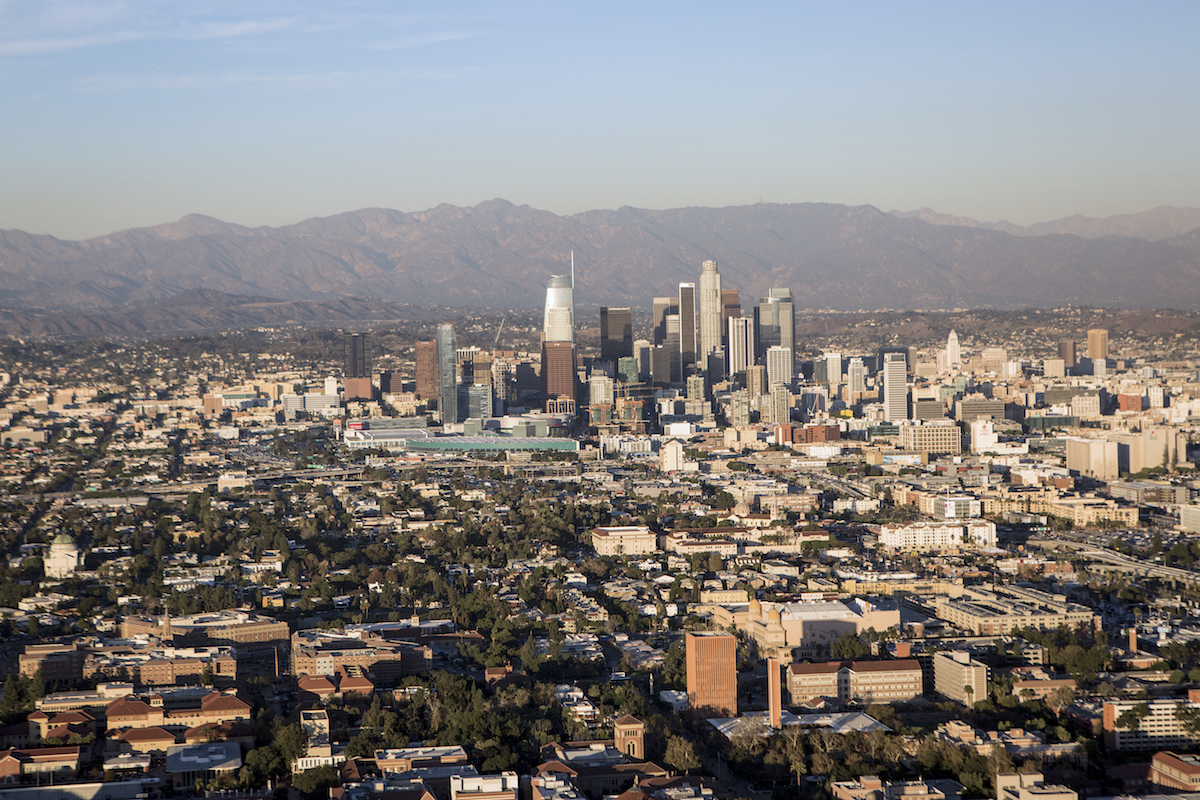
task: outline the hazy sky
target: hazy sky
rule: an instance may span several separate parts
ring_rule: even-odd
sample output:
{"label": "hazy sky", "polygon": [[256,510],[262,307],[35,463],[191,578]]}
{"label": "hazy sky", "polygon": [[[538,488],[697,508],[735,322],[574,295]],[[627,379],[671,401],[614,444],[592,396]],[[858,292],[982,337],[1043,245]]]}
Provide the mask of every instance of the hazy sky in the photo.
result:
{"label": "hazy sky", "polygon": [[169,221],[193,211],[248,225],[278,225],[373,205],[416,211],[442,203],[466,205],[497,197],[562,213],[630,205],[654,208],[818,201],[937,211],[1026,224],[1078,213],[1099,217],[1165,205],[1200,205],[1200,3],[914,2],[859,3],[547,2],[273,2],[0,0],[0,226],[76,238]]}

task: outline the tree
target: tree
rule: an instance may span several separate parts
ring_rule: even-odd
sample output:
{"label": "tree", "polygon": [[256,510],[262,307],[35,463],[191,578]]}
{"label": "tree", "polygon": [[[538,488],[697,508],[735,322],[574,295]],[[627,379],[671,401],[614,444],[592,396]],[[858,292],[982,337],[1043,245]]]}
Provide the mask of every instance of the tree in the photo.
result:
{"label": "tree", "polygon": [[861,658],[869,654],[870,648],[860,640],[858,636],[850,632],[846,632],[831,644],[830,654],[834,659],[845,660],[851,660]]}
{"label": "tree", "polygon": [[700,768],[700,761],[693,742],[681,736],[669,736],[667,742],[663,760],[669,765],[686,774],[692,769]]}
{"label": "tree", "polygon": [[323,766],[295,774],[292,778],[292,786],[309,799],[327,797],[329,789],[337,780],[337,771],[331,766]]}

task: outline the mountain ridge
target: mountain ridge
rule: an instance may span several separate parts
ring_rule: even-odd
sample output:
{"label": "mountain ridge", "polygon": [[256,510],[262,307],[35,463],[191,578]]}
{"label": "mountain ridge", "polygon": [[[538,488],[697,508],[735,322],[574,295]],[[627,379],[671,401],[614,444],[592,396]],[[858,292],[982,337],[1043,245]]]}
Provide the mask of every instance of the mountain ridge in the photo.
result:
{"label": "mountain ridge", "polygon": [[[626,206],[565,216],[496,198],[468,208],[444,204],[419,212],[366,208],[278,227],[247,227],[196,214],[167,223],[75,242],[17,231],[0,230],[0,304],[10,309],[113,309],[131,303],[149,303],[196,289],[293,301],[331,302],[344,296],[415,305],[537,307],[548,275],[566,272],[572,250],[579,265],[577,303],[647,305],[654,295],[674,294],[679,281],[695,281],[701,260],[717,259],[725,282],[753,299],[772,286],[791,286],[799,307],[851,310],[859,308],[1051,307],[1065,304],[1166,308],[1188,297],[1188,307],[1200,306],[1200,228],[1156,240],[1106,233],[1091,238],[1057,230],[1035,234],[993,229],[976,222],[931,211],[890,213],[874,207],[816,203],[649,210]],[[1165,234],[1187,226],[1200,210],[1162,207],[1111,224]],[[1096,225],[1081,218],[1069,224],[1097,231]]]}

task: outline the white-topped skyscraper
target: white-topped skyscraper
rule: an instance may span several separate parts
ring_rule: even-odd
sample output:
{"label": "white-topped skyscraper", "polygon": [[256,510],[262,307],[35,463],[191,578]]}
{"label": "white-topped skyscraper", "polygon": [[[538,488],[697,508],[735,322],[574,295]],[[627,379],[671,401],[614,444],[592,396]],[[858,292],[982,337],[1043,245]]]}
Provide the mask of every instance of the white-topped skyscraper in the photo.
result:
{"label": "white-topped skyscraper", "polygon": [[699,284],[699,326],[697,361],[702,367],[706,364],[708,355],[715,352],[719,353],[722,348],[722,306],[721,279],[716,261],[703,261]]}
{"label": "white-topped skyscraper", "polygon": [[957,367],[962,365],[960,346],[956,331],[952,329],[948,336],[946,352],[946,362],[948,367]]}
{"label": "white-topped skyscraper", "polygon": [[573,308],[573,276],[551,276],[547,286],[544,319],[545,341],[574,341]]}

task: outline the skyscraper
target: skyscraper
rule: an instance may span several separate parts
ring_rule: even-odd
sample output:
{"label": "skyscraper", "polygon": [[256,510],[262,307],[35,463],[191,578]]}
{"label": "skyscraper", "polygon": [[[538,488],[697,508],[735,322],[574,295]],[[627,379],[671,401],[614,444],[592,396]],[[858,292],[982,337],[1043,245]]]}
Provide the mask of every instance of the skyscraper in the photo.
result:
{"label": "skyscraper", "polygon": [[547,286],[544,319],[545,341],[555,342],[560,341],[574,342],[573,309],[573,285],[571,276],[551,276]]}
{"label": "skyscraper", "polygon": [[678,290],[677,312],[679,316],[679,331],[680,365],[681,373],[686,376],[694,367],[696,362],[697,335],[696,326],[696,287],[694,283],[679,283]]}
{"label": "skyscraper", "polygon": [[773,347],[781,345],[779,318],[781,303],[779,298],[769,297],[759,298],[754,314],[757,342],[759,350],[758,357],[763,359],[768,351]]}
{"label": "skyscraper", "polygon": [[427,401],[437,401],[439,397],[437,345],[435,341],[417,341],[415,348],[415,393],[419,399]]}
{"label": "skyscraper", "polygon": [[576,369],[573,343],[565,341],[547,341],[542,343],[541,362],[541,374],[543,401],[547,405],[552,401],[562,399],[574,400],[576,393]]}
{"label": "skyscraper", "polygon": [[680,315],[673,313],[665,316],[665,333],[664,345],[669,352],[671,383],[679,383],[683,381],[682,362],[682,349],[680,343]]}
{"label": "skyscraper", "polygon": [[790,288],[782,287],[776,287],[769,290],[768,296],[777,299],[780,304],[778,319],[780,344],[790,350],[794,363],[795,345],[795,331],[794,304]]}
{"label": "skyscraper", "polygon": [[849,360],[847,371],[848,376],[849,392],[859,395],[865,393],[865,366],[862,358],[858,357],[854,357]]}
{"label": "skyscraper", "polygon": [[616,368],[621,358],[633,356],[632,312],[630,307],[612,307],[602,306],[600,310],[600,356],[602,360],[611,361]]}
{"label": "skyscraper", "polygon": [[1107,359],[1109,354],[1108,329],[1088,329],[1088,358],[1094,362]]}
{"label": "skyscraper", "polygon": [[753,363],[755,350],[753,320],[748,317],[741,316],[729,318],[728,326],[728,344],[727,367],[730,379],[740,376],[744,382],[744,371]]}
{"label": "skyscraper", "polygon": [[653,327],[653,338],[651,344],[660,345],[664,343],[666,336],[666,326],[665,319],[668,314],[678,313],[677,299],[670,297],[655,297],[653,301],[652,318],[651,323]]}
{"label": "skyscraper", "polygon": [[908,418],[908,396],[906,366],[906,359],[904,354],[895,352],[886,352],[884,356],[882,368],[883,384],[882,398],[885,422],[899,422]]}
{"label": "skyscraper", "polygon": [[360,378],[370,378],[368,349],[368,333],[343,333],[344,377],[349,379]]}
{"label": "skyscraper", "polygon": [[736,671],[737,639],[730,633],[704,631],[700,632],[689,632],[685,635],[687,688],[689,708],[696,710],[706,710],[711,717],[732,717],[737,715],[737,675]]}
{"label": "skyscraper", "polygon": [[824,356],[826,381],[833,390],[840,384],[842,375],[842,357],[840,353],[826,353]]}
{"label": "skyscraper", "polygon": [[458,421],[458,399],[456,370],[457,362],[457,352],[455,332],[452,323],[439,324],[436,341],[438,404],[442,425],[453,424]]}
{"label": "skyscraper", "polygon": [[767,378],[768,386],[780,383],[790,386],[793,378],[793,368],[792,353],[790,349],[782,345],[774,345],[767,350],[766,357]]}
{"label": "skyscraper", "polygon": [[[723,344],[727,349],[728,346],[728,320],[742,315],[741,311],[740,298],[739,293],[737,289],[722,289],[721,293],[722,303],[722,329],[724,337]],[[751,354],[752,363],[758,354]]]}
{"label": "skyscraper", "polygon": [[1072,369],[1077,366],[1077,361],[1076,342],[1072,339],[1063,339],[1058,341],[1058,350],[1059,358],[1063,359],[1065,369]]}
{"label": "skyscraper", "polygon": [[956,331],[952,329],[948,336],[946,354],[947,365],[950,367],[957,367],[962,365],[959,341]]}
{"label": "skyscraper", "polygon": [[696,356],[701,363],[705,363],[709,354],[720,351],[722,339],[721,321],[722,317],[722,308],[721,279],[716,261],[703,261],[699,284],[699,348]]}

